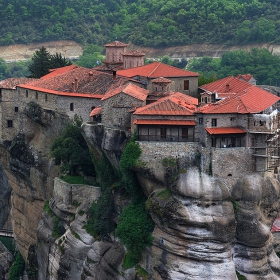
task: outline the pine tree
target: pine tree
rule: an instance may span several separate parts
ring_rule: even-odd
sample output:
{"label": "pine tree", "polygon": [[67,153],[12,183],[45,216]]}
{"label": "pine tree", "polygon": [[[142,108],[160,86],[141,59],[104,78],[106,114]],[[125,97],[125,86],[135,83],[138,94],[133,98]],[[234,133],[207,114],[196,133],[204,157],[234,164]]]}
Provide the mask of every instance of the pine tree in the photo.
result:
{"label": "pine tree", "polygon": [[32,61],[28,68],[30,73],[31,73],[30,78],[40,78],[45,75],[49,73],[49,69],[53,69],[62,67],[67,66],[72,64],[72,62],[64,57],[62,57],[61,53],[57,53],[53,55],[52,55],[48,52],[44,46],[43,45],[40,49],[35,52],[32,58]]}
{"label": "pine tree", "polygon": [[72,62],[64,57],[62,57],[61,53],[57,53],[53,55],[51,55],[50,60],[50,64],[52,69],[57,68],[58,68],[71,65],[72,63]]}
{"label": "pine tree", "polygon": [[44,46],[42,46],[39,50],[35,51],[35,52],[32,58],[32,61],[28,68],[30,73],[31,73],[30,78],[39,78],[49,73],[49,69],[51,68],[50,62],[51,56]]}

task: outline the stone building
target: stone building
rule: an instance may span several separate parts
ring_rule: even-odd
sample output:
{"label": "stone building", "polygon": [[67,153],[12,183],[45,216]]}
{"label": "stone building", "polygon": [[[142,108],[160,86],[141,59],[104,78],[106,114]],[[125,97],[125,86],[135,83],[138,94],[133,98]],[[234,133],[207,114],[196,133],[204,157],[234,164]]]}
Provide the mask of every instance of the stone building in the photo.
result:
{"label": "stone building", "polygon": [[262,172],[272,168],[278,163],[280,157],[279,152],[279,134],[278,136],[279,118],[278,103],[280,99],[279,97],[264,90],[256,86],[251,86],[243,91],[233,94],[215,103],[207,104],[200,107],[197,113],[198,122],[197,126],[197,130],[200,136],[200,140],[203,145],[215,149],[234,148],[241,147],[249,150],[254,160],[254,171]]}
{"label": "stone building", "polygon": [[198,88],[198,80],[199,74],[191,71],[184,70],[158,62],[153,63],[142,66],[117,71],[117,75],[138,80],[145,85],[146,89],[152,91],[153,87],[152,80],[162,77],[166,78],[172,81],[171,84],[171,90],[174,91],[179,92],[190,95],[197,98]]}
{"label": "stone building", "polygon": [[146,99],[149,91],[142,88],[131,83],[109,90],[101,100],[102,104],[102,124],[106,127],[116,127],[125,130],[131,130],[131,110],[135,108],[144,106],[146,103]]}

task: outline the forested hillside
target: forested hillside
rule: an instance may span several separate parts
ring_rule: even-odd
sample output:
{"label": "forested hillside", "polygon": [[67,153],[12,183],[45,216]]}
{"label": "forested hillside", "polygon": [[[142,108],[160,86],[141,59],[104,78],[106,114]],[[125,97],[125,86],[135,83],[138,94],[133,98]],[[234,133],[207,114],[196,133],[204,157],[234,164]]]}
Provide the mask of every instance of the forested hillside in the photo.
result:
{"label": "forested hillside", "polygon": [[209,43],[240,44],[256,42],[263,42],[280,43],[280,0],[168,0],[53,0],[42,1],[38,0],[0,0],[0,28],[1,34],[0,45],[7,45],[19,43],[43,42],[53,40],[71,39],[83,45],[91,43],[100,45],[116,38],[126,42],[131,42],[137,45],[159,47],[182,45],[196,43]]}

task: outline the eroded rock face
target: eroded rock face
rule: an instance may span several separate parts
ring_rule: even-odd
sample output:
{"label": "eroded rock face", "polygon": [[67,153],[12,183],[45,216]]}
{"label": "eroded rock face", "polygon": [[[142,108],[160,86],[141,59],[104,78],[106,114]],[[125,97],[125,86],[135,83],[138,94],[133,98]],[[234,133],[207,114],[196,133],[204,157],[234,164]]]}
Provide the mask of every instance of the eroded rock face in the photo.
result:
{"label": "eroded rock face", "polygon": [[12,141],[5,141],[2,147],[0,145],[1,161],[4,171],[7,176],[12,189],[11,202],[11,215],[15,240],[23,257],[27,262],[30,246],[35,246],[37,242],[36,230],[43,211],[44,201],[51,198],[53,189],[53,178],[57,176],[59,170],[54,165],[49,155],[50,150],[50,146],[54,138],[59,135],[66,125],[69,120],[67,116],[49,111],[43,111],[41,118],[43,124],[35,122],[27,116],[23,114],[23,122],[22,132],[17,135]]}
{"label": "eroded rock face", "polygon": [[[187,173],[181,174],[177,184],[170,188],[170,193],[167,191],[158,191],[153,193],[149,200],[149,210],[156,225],[154,233],[154,241],[146,260],[145,266],[149,271],[153,279],[168,279],[172,280],[187,279],[194,280],[211,279],[215,280],[222,279],[237,279],[234,264],[232,257],[231,242],[234,238],[236,222],[234,212],[230,197],[230,192],[224,184],[216,179],[205,174],[200,174],[197,169],[189,169]],[[149,258],[152,254],[153,258]]]}
{"label": "eroded rock face", "polygon": [[10,197],[12,189],[10,185],[7,177],[5,173],[4,172],[3,168],[0,164],[0,228],[3,228],[8,218],[10,211]]}
{"label": "eroded rock face", "polygon": [[275,178],[269,177],[262,177],[256,174],[246,176],[242,179],[233,187],[232,196],[234,200],[237,224],[236,231],[236,238],[234,244],[234,260],[237,270],[241,272],[248,280],[263,279],[280,279],[280,262],[273,248],[273,237],[270,230],[273,222],[279,211],[279,183]]}
{"label": "eroded rock face", "polygon": [[112,280],[124,280],[127,278],[122,277],[119,272],[120,270],[120,265],[125,254],[124,246],[119,242],[110,243],[106,242],[95,242],[91,247],[87,255],[86,261],[85,261],[83,270],[82,279],[89,280],[97,280],[101,279]]}
{"label": "eroded rock face", "polygon": [[3,280],[8,279],[8,273],[11,266],[13,262],[13,257],[12,255],[2,243],[0,241],[0,280]]}

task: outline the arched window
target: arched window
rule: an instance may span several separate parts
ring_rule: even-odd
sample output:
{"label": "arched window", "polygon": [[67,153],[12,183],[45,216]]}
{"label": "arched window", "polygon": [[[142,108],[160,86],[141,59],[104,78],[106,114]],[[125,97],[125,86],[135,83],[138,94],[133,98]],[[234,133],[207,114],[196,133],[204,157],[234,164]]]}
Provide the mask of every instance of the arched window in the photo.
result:
{"label": "arched window", "polygon": [[74,103],[70,103],[70,111],[74,111]]}

